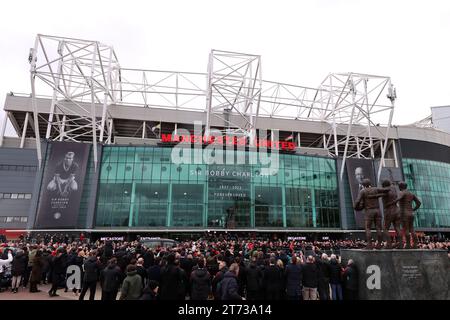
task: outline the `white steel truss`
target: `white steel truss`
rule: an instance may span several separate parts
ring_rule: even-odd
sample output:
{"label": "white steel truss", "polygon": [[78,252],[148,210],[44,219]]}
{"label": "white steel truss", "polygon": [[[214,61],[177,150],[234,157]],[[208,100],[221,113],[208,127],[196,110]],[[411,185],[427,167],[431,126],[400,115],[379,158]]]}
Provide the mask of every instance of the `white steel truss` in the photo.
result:
{"label": "white steel truss", "polygon": [[[259,114],[259,105],[261,94],[262,83],[261,72],[261,56],[216,50],[212,50],[209,56],[207,86],[206,106],[207,110],[206,136],[209,134],[210,126],[212,117],[217,117],[224,122],[228,129],[228,134],[239,134],[248,136],[251,143],[255,137],[256,129],[256,120]],[[231,121],[228,114],[235,114],[239,115],[239,121]]]}
{"label": "white steel truss", "polygon": [[[46,139],[79,142],[81,137],[90,139],[93,144],[95,168],[98,162],[96,144],[111,138],[111,119],[108,109],[108,105],[117,101],[117,94],[120,90],[120,68],[114,49],[97,41],[76,39],[42,35],[38,34],[29,55],[34,122],[39,164],[42,162],[40,148],[39,121],[45,120],[47,124]],[[52,93],[52,99],[48,119],[39,118],[36,102],[36,91],[40,90],[43,86],[51,87]],[[96,103],[103,106],[101,111],[96,111]]]}
{"label": "white steel truss", "polygon": [[[113,143],[113,119],[107,109],[110,104],[148,108],[160,108],[206,112],[205,135],[209,131],[214,118],[225,124],[227,133],[248,136],[251,143],[255,136],[257,119],[263,117],[283,118],[316,121],[329,124],[329,131],[322,136],[322,144],[331,156],[344,159],[339,173],[342,178],[346,159],[353,157],[364,158],[381,158],[378,176],[380,175],[387,147],[396,96],[395,90],[389,77],[355,73],[330,73],[319,86],[315,88],[262,80],[261,57],[257,55],[215,50],[210,52],[207,73],[169,71],[121,68],[112,47],[93,41],[38,35],[34,47],[30,52],[32,99],[34,116],[32,124],[39,142],[39,121],[47,124],[46,139],[65,141],[92,141],[95,147],[97,143]],[[48,120],[38,115],[36,103],[37,91],[41,97],[45,91],[52,97]],[[40,143],[37,143],[38,157],[41,163]],[[143,121],[142,138],[146,135]],[[97,163],[96,147],[93,160]],[[96,110],[96,105],[102,106],[101,110]]]}
{"label": "white steel truss", "polygon": [[426,117],[425,118],[415,122],[411,124],[413,126],[423,128],[434,128],[433,120],[432,115],[430,115]]}
{"label": "white steel truss", "polygon": [[340,178],[342,179],[345,167],[346,159],[354,157],[361,158],[375,158],[375,151],[378,147],[381,161],[377,173],[377,180],[379,180],[388,144],[389,132],[391,125],[396,97],[396,91],[389,77],[355,73],[336,73],[328,75],[319,87],[320,93],[316,100],[321,106],[323,120],[330,124],[330,133],[324,135],[324,147],[328,150],[330,155],[336,157],[342,157],[343,161],[340,170]]}

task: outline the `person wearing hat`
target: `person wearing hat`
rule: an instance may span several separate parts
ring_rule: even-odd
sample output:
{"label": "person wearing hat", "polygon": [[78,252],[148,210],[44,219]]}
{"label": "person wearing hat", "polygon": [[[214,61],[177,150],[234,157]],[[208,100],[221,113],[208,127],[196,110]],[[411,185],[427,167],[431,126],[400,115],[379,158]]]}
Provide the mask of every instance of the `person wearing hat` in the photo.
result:
{"label": "person wearing hat", "polygon": [[142,293],[142,284],[141,277],[137,274],[136,265],[131,264],[126,267],[127,275],[123,282],[121,292],[120,300],[138,300]]}

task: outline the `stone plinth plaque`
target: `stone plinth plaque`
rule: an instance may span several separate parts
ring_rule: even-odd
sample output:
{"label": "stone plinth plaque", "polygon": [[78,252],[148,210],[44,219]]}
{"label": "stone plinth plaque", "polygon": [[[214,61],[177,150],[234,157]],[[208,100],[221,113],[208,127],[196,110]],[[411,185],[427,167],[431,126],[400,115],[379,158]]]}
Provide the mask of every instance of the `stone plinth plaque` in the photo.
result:
{"label": "stone plinth plaque", "polygon": [[347,249],[341,251],[342,260],[345,264],[349,259],[353,259],[358,270],[359,282],[359,295],[360,299],[373,300],[450,300],[450,265],[448,256],[446,251],[442,250],[369,250]]}

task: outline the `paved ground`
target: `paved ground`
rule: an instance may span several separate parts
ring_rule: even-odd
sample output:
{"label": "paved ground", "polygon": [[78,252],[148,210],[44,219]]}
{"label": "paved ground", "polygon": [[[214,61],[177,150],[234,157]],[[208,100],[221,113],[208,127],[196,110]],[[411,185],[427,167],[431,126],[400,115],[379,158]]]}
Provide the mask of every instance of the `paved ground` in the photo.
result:
{"label": "paved ground", "polygon": [[[0,300],[78,300],[80,296],[75,296],[72,291],[64,292],[64,289],[60,289],[56,292],[61,296],[57,297],[49,297],[48,292],[51,286],[52,285],[41,285],[37,288],[42,291],[38,293],[30,293],[29,288],[25,288],[20,287],[18,293],[12,293],[11,290],[6,291],[0,293]],[[95,296],[95,300],[101,300],[101,292],[100,287],[101,286],[97,285],[97,290]],[[89,290],[84,299],[85,300],[89,300]]]}

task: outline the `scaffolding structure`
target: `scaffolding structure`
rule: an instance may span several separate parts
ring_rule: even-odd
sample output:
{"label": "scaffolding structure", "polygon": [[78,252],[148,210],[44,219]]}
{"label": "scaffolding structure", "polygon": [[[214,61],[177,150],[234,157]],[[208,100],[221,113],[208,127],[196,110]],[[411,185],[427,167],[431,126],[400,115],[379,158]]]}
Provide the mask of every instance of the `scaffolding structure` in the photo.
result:
{"label": "scaffolding structure", "polygon": [[[47,127],[45,138],[56,141],[70,141],[79,142],[78,137],[87,135],[92,138],[95,167],[97,167],[97,142],[111,143],[112,119],[108,111],[108,106],[120,100],[118,96],[120,82],[120,66],[116,55],[112,47],[96,41],[41,35],[37,34],[34,47],[30,49],[29,55],[34,127],[39,165],[42,163],[40,145],[39,122],[46,121]],[[52,91],[52,99],[48,119],[43,119],[39,116],[36,102],[37,92],[43,85],[47,85]],[[100,116],[95,104],[103,105]]]}
{"label": "scaffolding structure", "polygon": [[[39,164],[41,164],[39,122],[48,125],[45,138],[51,140],[80,142],[79,137],[88,137],[94,147],[94,162],[98,163],[96,144],[113,144],[114,121],[108,110],[111,105],[129,105],[146,108],[163,108],[179,110],[192,110],[206,113],[205,134],[208,134],[215,117],[227,125],[226,134],[248,136],[250,143],[255,138],[258,118],[264,117],[314,121],[326,123],[329,129],[323,136],[322,146],[330,156],[343,159],[339,174],[342,179],[346,158],[380,158],[379,178],[387,147],[392,141],[388,140],[395,105],[396,93],[389,77],[355,73],[331,73],[315,88],[262,80],[261,57],[257,55],[215,50],[210,51],[207,73],[185,72],[122,68],[112,47],[95,41],[49,36],[39,34],[29,54],[33,111],[33,121]],[[38,114],[36,98],[46,94],[52,97],[48,118],[43,118]],[[144,138],[146,127],[145,120],[142,127]]]}

